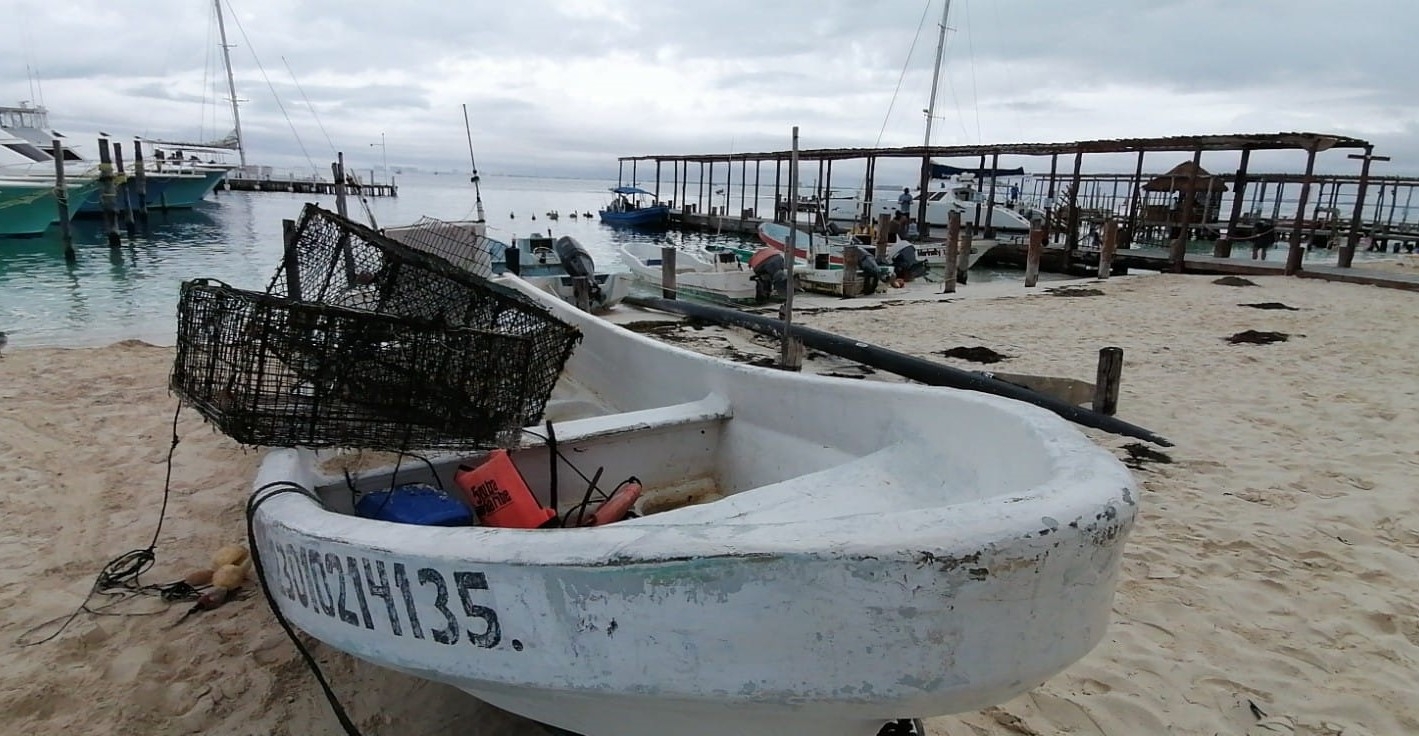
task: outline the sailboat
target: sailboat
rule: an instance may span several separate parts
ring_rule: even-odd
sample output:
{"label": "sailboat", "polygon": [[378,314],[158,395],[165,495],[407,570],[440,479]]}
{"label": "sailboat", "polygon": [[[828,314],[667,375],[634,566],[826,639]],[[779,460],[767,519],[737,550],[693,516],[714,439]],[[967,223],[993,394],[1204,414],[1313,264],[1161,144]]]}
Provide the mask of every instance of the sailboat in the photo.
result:
{"label": "sailboat", "polygon": [[[990,226],[995,230],[1028,232],[1033,224],[1028,218],[1005,206],[991,204],[979,190],[978,182],[973,174],[960,172],[952,167],[933,164],[923,168],[913,215],[933,227],[947,227],[952,212],[959,213],[961,225],[970,228],[985,227],[988,215]],[[864,219],[872,223],[882,214],[891,215],[899,210],[895,192],[883,196],[875,196],[869,204],[860,197],[852,197],[828,208],[827,219],[831,222],[853,226]],[[925,124],[924,147],[931,147],[931,135],[951,4],[951,0],[944,0]],[[933,191],[928,187],[933,178],[946,179],[943,188]]]}

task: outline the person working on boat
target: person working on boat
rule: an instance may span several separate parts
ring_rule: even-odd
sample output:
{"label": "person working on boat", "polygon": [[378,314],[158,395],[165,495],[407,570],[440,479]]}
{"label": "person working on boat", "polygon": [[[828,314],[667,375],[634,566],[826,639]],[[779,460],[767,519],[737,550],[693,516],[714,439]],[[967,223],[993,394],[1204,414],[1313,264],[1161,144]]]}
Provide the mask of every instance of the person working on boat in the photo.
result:
{"label": "person working on boat", "polygon": [[913,198],[909,188],[904,187],[902,194],[898,196],[899,210],[902,213],[909,213]]}

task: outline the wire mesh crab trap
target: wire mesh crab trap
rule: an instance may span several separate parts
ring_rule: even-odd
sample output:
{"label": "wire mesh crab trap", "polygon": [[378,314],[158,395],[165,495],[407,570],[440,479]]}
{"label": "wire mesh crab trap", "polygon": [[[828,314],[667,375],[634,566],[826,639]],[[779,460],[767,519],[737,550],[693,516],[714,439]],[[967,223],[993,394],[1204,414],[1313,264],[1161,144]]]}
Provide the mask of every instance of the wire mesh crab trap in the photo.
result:
{"label": "wire mesh crab trap", "polygon": [[170,384],[174,391],[226,434],[245,444],[273,446],[334,446],[379,449],[468,449],[513,445],[521,428],[538,420],[580,333],[525,295],[478,277],[443,260],[408,248],[375,232],[309,204],[288,240],[284,260],[266,293],[244,291],[207,279],[184,283],[179,306],[178,349]]}

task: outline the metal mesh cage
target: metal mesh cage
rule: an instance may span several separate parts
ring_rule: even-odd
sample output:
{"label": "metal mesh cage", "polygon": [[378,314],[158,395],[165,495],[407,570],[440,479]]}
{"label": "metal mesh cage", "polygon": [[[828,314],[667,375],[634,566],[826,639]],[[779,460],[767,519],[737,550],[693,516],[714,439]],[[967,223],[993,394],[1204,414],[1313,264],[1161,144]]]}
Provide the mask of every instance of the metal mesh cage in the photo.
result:
{"label": "metal mesh cage", "polygon": [[495,447],[513,445],[521,428],[537,420],[580,333],[523,294],[478,277],[443,260],[415,250],[309,204],[294,231],[288,235],[284,262],[265,294],[238,290],[211,280],[184,283],[179,305],[178,350],[170,383],[174,391],[227,434],[245,444],[276,446],[336,446],[378,449]]}
{"label": "metal mesh cage", "polygon": [[415,250],[440,258],[462,269],[484,278],[491,278],[495,271],[493,258],[502,258],[505,246],[482,235],[482,225],[474,222],[451,222],[423,216],[412,225],[384,229],[384,235]]}

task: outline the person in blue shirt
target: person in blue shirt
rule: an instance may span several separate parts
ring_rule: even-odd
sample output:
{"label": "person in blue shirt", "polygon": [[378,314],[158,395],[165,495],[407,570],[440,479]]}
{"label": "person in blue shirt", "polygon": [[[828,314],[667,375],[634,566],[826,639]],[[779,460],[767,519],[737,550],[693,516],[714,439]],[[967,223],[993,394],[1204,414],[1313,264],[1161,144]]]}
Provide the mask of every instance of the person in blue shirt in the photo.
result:
{"label": "person in blue shirt", "polygon": [[913,198],[908,187],[904,187],[902,194],[898,196],[899,211],[905,213],[909,213]]}

